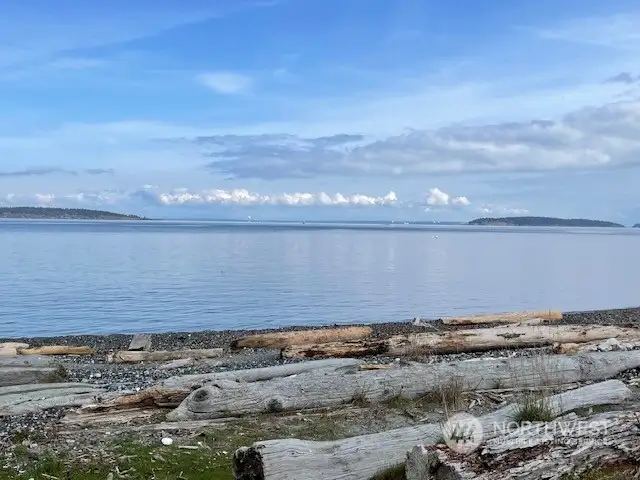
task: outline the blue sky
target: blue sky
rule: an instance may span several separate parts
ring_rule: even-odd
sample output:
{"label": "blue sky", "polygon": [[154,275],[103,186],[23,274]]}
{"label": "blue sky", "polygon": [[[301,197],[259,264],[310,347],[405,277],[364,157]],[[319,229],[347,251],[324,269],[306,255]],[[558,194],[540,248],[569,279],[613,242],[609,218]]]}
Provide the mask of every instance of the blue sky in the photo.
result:
{"label": "blue sky", "polygon": [[634,224],[640,220],[640,5],[635,1],[467,0],[236,0],[127,2],[25,0],[0,5],[0,199],[2,205],[48,205],[105,209],[165,217],[237,217],[276,218],[466,220],[477,217],[525,214],[599,218]]}

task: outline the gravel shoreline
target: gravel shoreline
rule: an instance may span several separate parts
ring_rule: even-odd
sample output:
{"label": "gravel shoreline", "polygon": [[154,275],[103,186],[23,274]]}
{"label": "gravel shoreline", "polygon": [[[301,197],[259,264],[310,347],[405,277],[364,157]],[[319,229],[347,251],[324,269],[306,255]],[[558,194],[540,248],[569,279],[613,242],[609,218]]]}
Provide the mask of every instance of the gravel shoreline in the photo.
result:
{"label": "gravel shoreline", "polygon": [[[163,333],[141,332],[139,333],[152,333],[154,350],[173,350],[181,348],[204,348],[227,347],[234,340],[250,334],[307,330],[312,329],[370,325],[373,331],[372,338],[379,338],[399,334],[454,330],[460,328],[444,325],[440,320],[425,320],[429,327],[412,325],[411,320],[384,323],[307,326],[302,325],[263,329],[208,330],[188,332],[167,332]],[[105,354],[111,351],[127,349],[132,335],[124,334],[88,335],[71,335],[47,337],[26,337],[0,338],[0,342],[24,342],[33,346],[54,345],[88,346],[94,348],[97,354]],[[564,312],[562,321],[556,324],[567,324],[640,326],[640,307],[584,311]],[[464,328],[475,328],[471,326]]]}
{"label": "gravel shoreline", "polygon": [[[67,376],[66,381],[100,385],[107,390],[130,393],[150,387],[172,376],[216,372],[249,368],[265,367],[306,360],[286,359],[280,358],[279,352],[272,350],[247,349],[239,352],[228,353],[219,359],[213,359],[178,368],[168,370],[160,368],[164,362],[153,362],[137,364],[110,364],[106,362],[106,353],[113,351],[127,349],[132,336],[128,334],[111,335],[77,335],[53,337],[0,339],[0,342],[15,341],[27,343],[33,346],[54,345],[90,346],[96,350],[96,354],[91,356],[61,357],[56,360],[63,365]],[[316,328],[331,328],[335,325],[321,326],[299,326],[257,330],[235,330],[163,333],[152,334],[152,345],[154,350],[171,350],[193,348],[229,347],[232,341],[248,334],[281,331],[292,331]],[[0,450],[12,447],[16,433],[28,436],[35,434],[42,435],[45,444],[50,441],[57,423],[68,409],[53,409],[44,412],[15,416],[0,417]],[[640,307],[564,313],[564,319],[557,324],[640,326]],[[551,347],[530,349],[490,351],[430,356],[414,360],[430,363],[455,361],[481,357],[532,356],[551,352]],[[429,321],[427,326],[413,325],[411,320],[398,322],[371,324],[374,338],[378,338],[405,333],[453,330],[457,328],[448,326],[437,320]],[[404,361],[400,358],[386,357],[369,357],[362,360],[368,363],[386,363]],[[640,371],[628,371],[618,377],[624,380],[637,377]]]}

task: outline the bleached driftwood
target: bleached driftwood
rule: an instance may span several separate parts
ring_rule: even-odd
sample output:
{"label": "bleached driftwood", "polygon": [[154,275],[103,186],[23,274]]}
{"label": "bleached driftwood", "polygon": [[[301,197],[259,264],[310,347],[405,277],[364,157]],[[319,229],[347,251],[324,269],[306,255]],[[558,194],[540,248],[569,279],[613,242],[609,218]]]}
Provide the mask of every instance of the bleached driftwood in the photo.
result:
{"label": "bleached driftwood", "polygon": [[337,357],[355,357],[384,354],[398,356],[410,354],[440,354],[515,348],[550,346],[559,343],[582,343],[616,338],[620,341],[640,340],[640,329],[611,326],[562,325],[558,326],[536,325],[509,325],[487,328],[481,328],[443,332],[400,335],[378,340],[362,340],[309,345],[296,345],[285,348],[282,353],[284,357],[309,358],[320,356]]}
{"label": "bleached driftwood", "polygon": [[581,352],[610,351],[632,350],[640,347],[640,340],[633,340],[626,342],[622,342],[616,338],[610,338],[603,341],[598,341],[583,343],[557,343],[553,345],[553,349],[554,353],[563,354],[575,354]]}
{"label": "bleached driftwood", "polygon": [[190,349],[170,351],[120,351],[108,355],[106,360],[110,363],[136,363],[150,361],[168,361],[189,358],[195,359],[212,358],[216,358],[222,356],[225,351],[221,348],[213,348],[211,349]]}
{"label": "bleached driftwood", "polygon": [[30,384],[33,383],[45,383],[59,381],[61,375],[64,371],[58,370],[56,363],[51,357],[14,355],[12,356],[0,356],[0,387],[4,386]]}
{"label": "bleached driftwood", "polygon": [[0,387],[16,385],[21,385],[37,383],[48,383],[56,379],[57,368],[51,367],[16,366],[4,367],[0,366]]}
{"label": "bleached driftwood", "polygon": [[20,414],[39,411],[57,407],[79,406],[89,402],[96,402],[98,398],[104,394],[104,390],[83,383],[54,383],[50,384],[27,385],[0,387],[0,416]]}
{"label": "bleached driftwood", "polygon": [[0,343],[0,357],[7,356],[14,356],[18,354],[17,349],[20,348],[27,348],[30,346],[26,343],[14,342],[7,342],[3,343]]}
{"label": "bleached driftwood", "polygon": [[61,345],[59,346],[46,346],[30,348],[18,348],[17,351],[19,355],[91,355],[95,353],[93,349],[87,346],[71,346]]}
{"label": "bleached driftwood", "polygon": [[640,462],[640,412],[617,411],[599,414],[583,419],[571,414],[570,419],[561,419],[545,424],[526,425],[504,436],[494,438],[470,455],[466,456],[456,455],[451,449],[419,446],[414,447],[407,455],[406,470],[406,480],[511,480],[536,479],[559,480],[579,475],[590,469],[609,464],[628,462],[634,464]]}
{"label": "bleached driftwood", "polygon": [[129,351],[150,351],[152,342],[150,334],[137,334],[133,336],[133,337],[128,348]]}
{"label": "bleached driftwood", "polygon": [[80,409],[83,412],[97,412],[111,410],[117,410],[149,407],[164,408],[172,408],[176,407],[191,393],[191,389],[187,388],[176,388],[153,387],[134,393],[107,399],[105,402],[85,405]]}
{"label": "bleached driftwood", "polygon": [[265,412],[296,410],[334,406],[349,403],[355,398],[365,399],[369,401],[380,401],[398,396],[414,398],[433,392],[440,392],[454,381],[456,390],[466,391],[480,389],[558,385],[586,381],[596,381],[611,378],[621,372],[640,366],[640,351],[587,353],[570,357],[553,355],[549,356],[488,359],[480,359],[428,365],[415,363],[397,368],[373,371],[360,371],[346,375],[324,370],[319,373],[311,373],[292,378],[278,378],[262,382],[244,383],[222,380],[196,390],[188,396],[182,404],[167,416],[171,420],[202,419]]}
{"label": "bleached driftwood", "polygon": [[281,349],[293,345],[316,343],[321,343],[350,340],[365,338],[371,335],[372,331],[371,327],[365,326],[360,327],[347,327],[281,332],[250,335],[231,342],[232,349],[245,348],[266,348]]}
{"label": "bleached driftwood", "polygon": [[546,310],[544,311],[539,311],[508,313],[489,314],[472,316],[456,317],[442,318],[441,322],[446,325],[467,325],[482,324],[505,323],[519,323],[524,321],[538,319],[546,321],[560,321],[563,317],[561,312],[553,310]]}
{"label": "bleached driftwood", "polygon": [[177,376],[171,377],[162,382],[163,386],[172,388],[187,387],[212,383],[222,380],[237,382],[255,382],[290,376],[322,369],[340,369],[354,367],[362,363],[360,360],[352,359],[328,359],[324,360],[319,360],[287,364],[269,367],[229,371],[206,374],[196,374]]}
{"label": "bleached driftwood", "polygon": [[[324,480],[367,480],[381,470],[404,462],[407,451],[416,445],[432,445],[442,440],[443,428],[438,424],[425,424],[339,440],[322,442],[293,439],[283,439],[258,442],[249,447],[242,447],[234,453],[234,476],[236,480],[312,480],[320,478]],[[552,413],[558,416],[579,408],[586,408],[597,405],[617,404],[630,398],[634,394],[619,380],[612,380],[594,384],[549,397],[546,402]],[[487,438],[495,437],[504,424],[515,420],[518,409],[517,404],[512,404],[488,415],[478,417]]]}

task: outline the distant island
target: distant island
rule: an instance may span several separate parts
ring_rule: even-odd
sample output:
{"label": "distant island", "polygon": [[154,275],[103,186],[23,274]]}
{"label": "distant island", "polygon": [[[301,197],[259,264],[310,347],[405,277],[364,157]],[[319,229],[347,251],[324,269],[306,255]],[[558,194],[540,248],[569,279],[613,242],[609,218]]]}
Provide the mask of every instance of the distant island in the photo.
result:
{"label": "distant island", "polygon": [[148,220],[145,218],[134,215],[121,214],[105,211],[85,209],[42,207],[0,207],[0,219],[44,219],[99,220]]}
{"label": "distant island", "polygon": [[633,224],[633,228],[640,228],[640,223],[638,223],[634,225]]}
{"label": "distant island", "polygon": [[470,221],[468,225],[501,226],[539,226],[584,227],[624,227],[624,225],[612,222],[596,220],[580,219],[567,219],[548,217],[539,217],[525,216],[523,217],[482,218],[480,218]]}

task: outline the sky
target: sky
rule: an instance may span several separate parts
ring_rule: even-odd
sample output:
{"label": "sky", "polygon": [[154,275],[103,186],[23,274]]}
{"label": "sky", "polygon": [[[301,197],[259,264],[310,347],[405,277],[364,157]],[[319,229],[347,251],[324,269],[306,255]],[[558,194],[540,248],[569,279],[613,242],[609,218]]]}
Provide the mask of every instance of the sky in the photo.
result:
{"label": "sky", "polygon": [[24,0],[0,4],[0,204],[93,208],[165,218],[236,218],[277,219],[463,221],[486,216],[537,215],[604,219],[628,224],[640,222],[640,11],[636,0],[536,0],[212,0],[129,2],[122,0]]}

